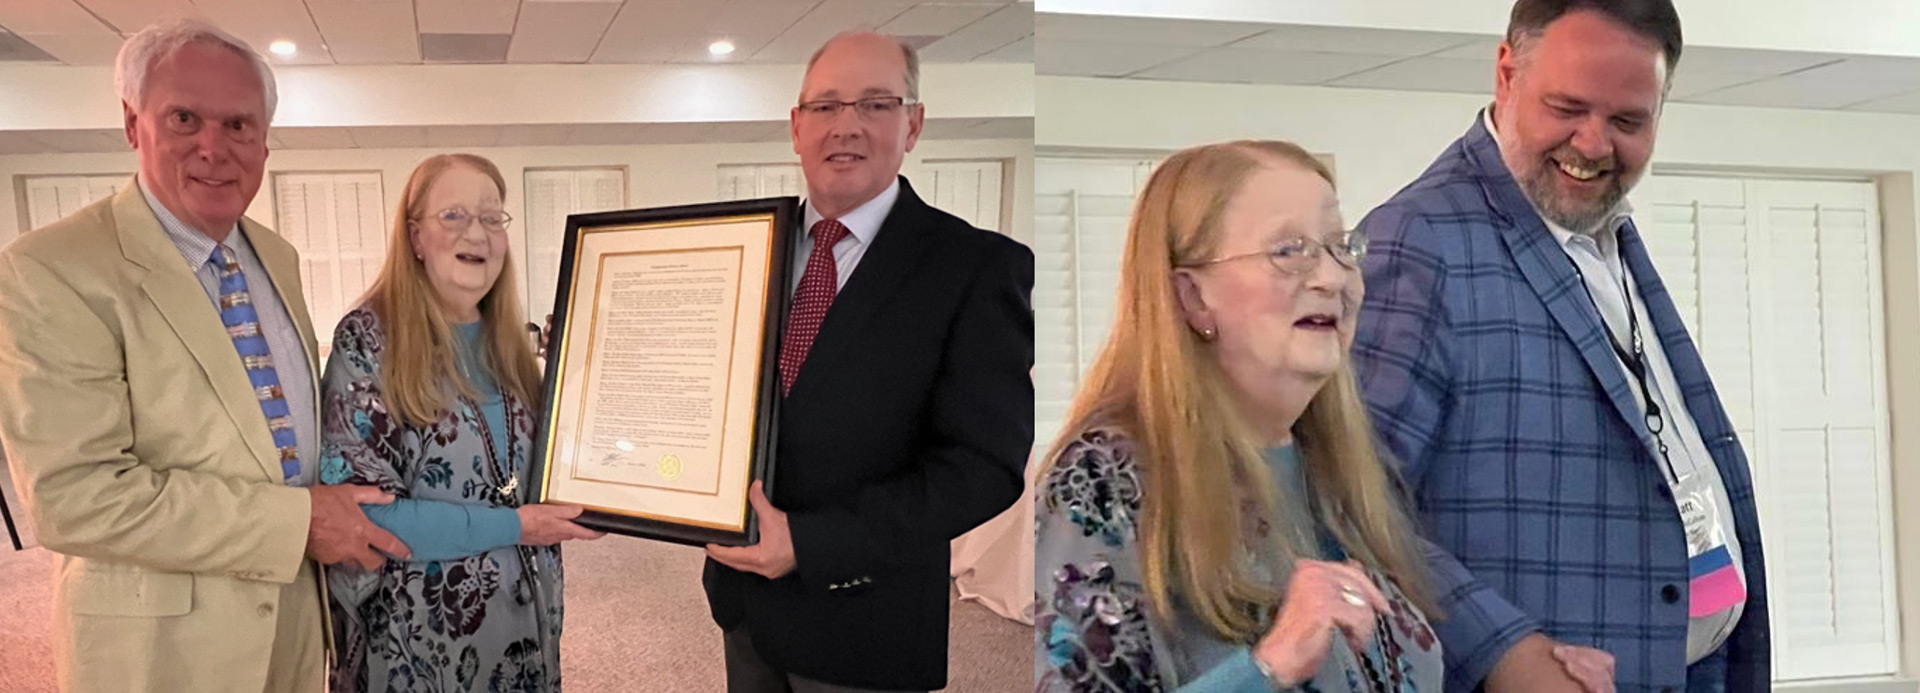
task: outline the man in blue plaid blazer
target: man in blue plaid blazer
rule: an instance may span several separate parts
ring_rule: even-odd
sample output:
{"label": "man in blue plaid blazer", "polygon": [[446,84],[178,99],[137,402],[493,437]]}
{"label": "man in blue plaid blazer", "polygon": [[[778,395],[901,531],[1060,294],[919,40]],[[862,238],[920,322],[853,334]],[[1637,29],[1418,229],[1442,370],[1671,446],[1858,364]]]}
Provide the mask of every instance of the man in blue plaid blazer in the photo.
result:
{"label": "man in blue plaid blazer", "polygon": [[[1769,637],[1763,560],[1749,467],[1699,356],[1627,212],[1624,196],[1647,167],[1666,84],[1680,52],[1679,24],[1669,0],[1520,0],[1498,59],[1495,102],[1421,176],[1360,222],[1372,245],[1363,263],[1367,292],[1354,349],[1355,365],[1382,441],[1403,470],[1428,539],[1432,571],[1445,619],[1436,625],[1447,652],[1448,690],[1547,690],[1559,662],[1590,690],[1614,683],[1623,691],[1763,691],[1769,688]],[[1700,553],[1683,531],[1681,504],[1724,533],[1720,545],[1732,553],[1713,573],[1733,582],[1702,583]],[[1708,511],[1675,500],[1710,497]]]}

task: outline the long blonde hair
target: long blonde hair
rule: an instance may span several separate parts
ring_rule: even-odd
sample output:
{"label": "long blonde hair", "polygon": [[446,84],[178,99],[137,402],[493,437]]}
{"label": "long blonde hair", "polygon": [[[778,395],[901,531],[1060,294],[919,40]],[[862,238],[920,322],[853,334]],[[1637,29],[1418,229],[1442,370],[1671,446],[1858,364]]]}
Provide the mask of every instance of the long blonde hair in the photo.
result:
{"label": "long blonde hair", "polygon": [[[1305,537],[1286,531],[1271,532],[1265,540],[1250,538],[1245,529],[1264,519],[1284,528],[1276,483],[1263,460],[1263,442],[1241,411],[1222,368],[1178,312],[1173,268],[1210,257],[1222,240],[1221,213],[1251,175],[1264,167],[1301,165],[1332,183],[1331,172],[1295,144],[1273,141],[1237,141],[1187,149],[1173,155],[1154,170],[1134,209],[1121,276],[1118,317],[1106,343],[1076,397],[1049,460],[1089,428],[1114,424],[1132,437],[1143,488],[1139,532],[1145,588],[1157,618],[1171,623],[1176,598],[1221,638],[1251,642],[1263,634],[1296,557],[1313,555]],[[1390,471],[1381,463],[1352,369],[1343,364],[1310,402],[1293,428],[1314,499],[1294,517],[1316,517],[1353,557],[1391,577],[1421,610],[1434,614],[1411,524]],[[1265,549],[1280,557],[1279,580],[1260,575],[1240,557],[1245,549]]]}
{"label": "long blonde hair", "polygon": [[[425,159],[412,173],[398,205],[384,265],[362,301],[379,317],[386,338],[380,369],[388,406],[410,425],[425,426],[439,419],[449,408],[454,397],[478,398],[473,384],[458,370],[450,323],[425,272],[423,261],[415,256],[410,240],[409,222],[424,218],[427,193],[444,172],[456,166],[467,166],[493,179],[504,201],[507,186],[496,164],[472,154],[442,154]],[[479,303],[485,349],[481,361],[502,392],[533,408],[539,408],[542,377],[529,343],[514,278],[516,270],[510,254],[502,257],[502,269],[496,281]]]}

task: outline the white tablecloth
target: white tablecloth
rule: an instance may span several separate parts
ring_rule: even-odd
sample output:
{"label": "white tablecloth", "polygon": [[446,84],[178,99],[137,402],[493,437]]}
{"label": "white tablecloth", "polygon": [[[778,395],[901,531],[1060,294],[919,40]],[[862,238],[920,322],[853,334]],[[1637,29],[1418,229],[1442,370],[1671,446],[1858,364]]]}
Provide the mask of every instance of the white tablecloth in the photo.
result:
{"label": "white tablecloth", "polygon": [[1024,491],[1013,506],[991,520],[952,542],[951,573],[961,598],[978,602],[1003,617],[1029,625],[1034,623],[1034,569],[1035,521],[1033,480],[1030,460]]}

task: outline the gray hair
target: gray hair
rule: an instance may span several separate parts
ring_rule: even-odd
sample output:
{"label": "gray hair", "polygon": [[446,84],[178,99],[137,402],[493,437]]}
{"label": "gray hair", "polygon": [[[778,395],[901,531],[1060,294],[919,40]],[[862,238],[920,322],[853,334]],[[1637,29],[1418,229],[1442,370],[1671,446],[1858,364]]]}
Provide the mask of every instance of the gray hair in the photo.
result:
{"label": "gray hair", "polygon": [[840,33],[825,42],[810,57],[806,66],[806,73],[810,72],[829,46],[843,38],[855,35],[868,34],[884,37],[895,43],[901,50],[905,68],[903,75],[905,86],[905,97],[913,101],[918,101],[919,71],[920,61],[916,50],[910,45],[894,36],[866,30],[854,30]]}
{"label": "gray hair", "polygon": [[156,22],[128,39],[121,48],[116,59],[114,81],[119,98],[134,109],[140,107],[151,68],[157,62],[170,56],[186,45],[198,43],[223,47],[246,59],[254,68],[262,82],[266,118],[269,125],[272,121],[277,107],[277,89],[275,79],[267,62],[245,42],[210,24],[196,19],[175,18]]}

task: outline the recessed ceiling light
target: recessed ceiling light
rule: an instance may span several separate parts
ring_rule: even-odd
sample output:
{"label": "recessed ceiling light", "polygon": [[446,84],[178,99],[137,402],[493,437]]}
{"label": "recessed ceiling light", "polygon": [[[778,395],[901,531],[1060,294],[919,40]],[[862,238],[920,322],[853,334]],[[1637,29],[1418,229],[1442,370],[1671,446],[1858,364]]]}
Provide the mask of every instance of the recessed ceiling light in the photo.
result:
{"label": "recessed ceiling light", "polygon": [[293,42],[286,40],[278,40],[271,43],[269,47],[269,51],[279,56],[288,57],[295,55],[297,51],[297,47]]}
{"label": "recessed ceiling light", "polygon": [[722,40],[710,44],[709,49],[710,54],[715,55],[726,55],[734,52],[735,46],[729,41]]}

